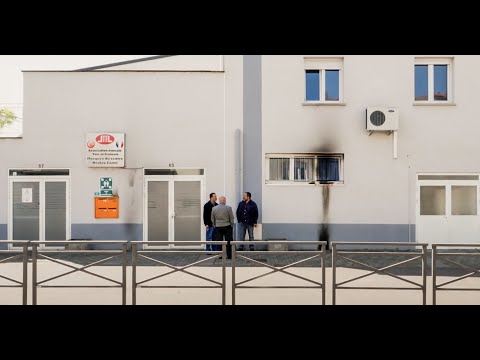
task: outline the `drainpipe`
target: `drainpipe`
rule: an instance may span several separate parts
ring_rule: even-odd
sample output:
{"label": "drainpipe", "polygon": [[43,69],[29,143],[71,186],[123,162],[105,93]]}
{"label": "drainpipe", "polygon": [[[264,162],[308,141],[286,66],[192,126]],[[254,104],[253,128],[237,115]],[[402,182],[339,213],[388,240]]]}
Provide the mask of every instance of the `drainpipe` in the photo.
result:
{"label": "drainpipe", "polygon": [[411,240],[411,195],[412,197],[411,190],[411,181],[412,183],[411,174],[411,166],[412,156],[408,154],[407,153],[408,171],[408,177],[407,182],[408,180],[408,241],[410,244]]}
{"label": "drainpipe", "polygon": [[243,177],[242,156],[242,151],[243,145],[242,138],[242,132],[240,129],[236,129],[235,134],[235,169],[236,179],[235,183],[236,187],[236,204],[238,204],[242,198],[242,181]]}

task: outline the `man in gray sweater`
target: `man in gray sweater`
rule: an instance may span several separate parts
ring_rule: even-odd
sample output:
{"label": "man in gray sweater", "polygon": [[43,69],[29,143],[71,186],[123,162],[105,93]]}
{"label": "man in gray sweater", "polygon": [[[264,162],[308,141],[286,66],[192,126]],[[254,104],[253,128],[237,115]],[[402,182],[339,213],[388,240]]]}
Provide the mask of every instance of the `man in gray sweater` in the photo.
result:
{"label": "man in gray sweater", "polygon": [[213,208],[211,217],[214,228],[217,230],[218,237],[217,241],[227,241],[227,258],[231,260],[231,246],[230,242],[233,241],[233,231],[234,217],[232,208],[226,204],[226,197],[222,195],[219,199],[219,205]]}

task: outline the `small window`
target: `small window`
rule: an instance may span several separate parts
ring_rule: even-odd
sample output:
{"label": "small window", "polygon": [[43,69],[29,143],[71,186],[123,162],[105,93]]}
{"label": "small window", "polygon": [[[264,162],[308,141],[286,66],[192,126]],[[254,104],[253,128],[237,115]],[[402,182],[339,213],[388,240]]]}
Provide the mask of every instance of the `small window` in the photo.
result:
{"label": "small window", "polygon": [[448,69],[447,65],[434,65],[434,101],[448,101],[448,94],[447,85],[448,81],[447,77]]}
{"label": "small window", "polygon": [[452,186],[451,191],[451,197],[452,215],[477,215],[477,186]]}
{"label": "small window", "polygon": [[444,103],[453,101],[452,90],[452,79],[453,63],[452,59],[426,58],[417,58],[415,61],[415,102],[436,103]]}
{"label": "small window", "polygon": [[272,158],[269,165],[270,165],[270,178],[275,181],[284,181],[289,180],[290,164],[290,159],[288,158]]}
{"label": "small window", "polygon": [[314,158],[294,158],[294,181],[314,181],[315,177],[315,163]]}
{"label": "small window", "polygon": [[446,215],[446,190],[445,186],[420,186],[420,215],[426,215],[435,216]]}
{"label": "small window", "polygon": [[309,101],[319,101],[320,99],[320,75],[318,70],[307,70],[306,73],[306,100]]}
{"label": "small window", "polygon": [[340,159],[336,157],[332,158],[326,157],[322,157],[317,159],[318,166],[317,167],[317,181],[324,182],[338,182],[340,179]]}
{"label": "small window", "polygon": [[331,154],[316,153],[312,154],[267,154],[267,183],[296,183],[319,184],[343,183],[343,154]]}
{"label": "small window", "polygon": [[415,101],[428,101],[428,65],[415,65]]}
{"label": "small window", "polygon": [[339,82],[340,80],[339,75],[340,71],[338,70],[326,70],[325,93],[325,101],[339,101]]}
{"label": "small window", "polygon": [[418,180],[470,180],[477,181],[479,180],[479,176],[477,175],[418,175]]}
{"label": "small window", "polygon": [[305,84],[306,86],[305,101],[315,103],[334,103],[342,101],[342,81],[343,59],[331,58],[305,58]]}

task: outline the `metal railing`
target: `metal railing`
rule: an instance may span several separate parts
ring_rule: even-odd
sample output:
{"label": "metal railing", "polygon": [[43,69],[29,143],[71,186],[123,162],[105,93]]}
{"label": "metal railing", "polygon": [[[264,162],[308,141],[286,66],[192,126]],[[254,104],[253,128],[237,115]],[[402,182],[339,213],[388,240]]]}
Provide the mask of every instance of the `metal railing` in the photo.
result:
{"label": "metal railing", "polygon": [[0,288],[22,288],[22,305],[27,305],[28,268],[28,251],[29,241],[3,241],[0,243],[8,245],[13,245],[13,247],[21,247],[21,249],[0,250],[0,254],[13,255],[6,258],[0,260],[0,264],[17,259],[22,258],[22,280],[17,280],[9,277],[5,275],[0,274],[0,278],[8,281],[13,284],[7,285],[0,285]]}
{"label": "metal railing", "polygon": [[[322,289],[322,305],[325,305],[325,286],[326,282],[325,269],[325,254],[326,242],[310,241],[256,241],[252,242],[248,241],[235,241],[230,243],[232,244],[232,305],[236,305],[236,293],[237,289]],[[245,284],[278,272],[305,281],[314,285],[308,286],[245,286]],[[317,258],[321,258],[321,282],[316,281],[287,271],[286,270],[295,266]],[[272,270],[265,274],[252,277],[240,282],[236,283],[237,259],[242,259]],[[240,252],[236,250],[236,245],[247,247],[251,245],[257,246],[262,245],[306,245],[320,247],[320,250],[290,251],[250,251]],[[268,255],[312,255],[307,258],[279,267],[273,266],[249,257],[246,255],[259,255],[257,254]]]}
{"label": "metal railing", "polygon": [[[408,243],[398,242],[394,243],[376,242],[332,242],[332,305],[336,304],[336,289],[365,290],[418,290],[422,291],[423,305],[426,305],[426,284],[427,248],[428,244],[424,243]],[[373,274],[387,275],[391,277],[410,284],[415,287],[405,287],[377,286],[373,287],[355,286],[343,286],[346,284],[375,275]],[[373,266],[345,256],[354,254],[377,255],[390,255],[413,256],[412,258],[395,263],[381,268],[377,268]],[[336,269],[338,257],[373,271],[366,274],[359,276],[337,283],[336,277],[337,273]],[[413,261],[421,259],[422,269],[422,282],[418,283],[393,274],[387,271],[388,270]],[[338,251],[337,246],[347,246],[356,247],[360,246],[388,248],[409,247],[422,247],[421,253],[415,250],[409,251],[376,251],[372,250],[350,251]]]}
{"label": "metal railing", "polygon": [[[12,284],[0,285],[0,288],[22,288],[22,304],[27,306],[28,296],[28,271],[29,249],[32,248],[32,304],[37,305],[37,288],[122,288],[122,304],[127,305],[127,287],[128,243],[124,241],[1,241],[6,245],[12,245],[17,248],[9,250],[0,250],[0,255],[8,256],[0,260],[0,264],[20,259],[22,264],[22,281],[0,273],[0,279],[6,280]],[[417,290],[422,291],[424,305],[426,304],[427,254],[427,243],[332,242],[332,305],[336,304],[338,290]],[[254,241],[254,246],[277,245],[306,245],[321,246],[321,250],[291,251],[250,251],[240,252],[236,249],[237,245],[250,246],[253,242],[245,241],[234,241],[232,245],[232,305],[236,304],[237,289],[322,289],[322,304],[325,304],[326,264],[326,243],[314,241]],[[209,242],[209,244],[222,246],[222,251],[168,249],[155,249],[150,247],[165,246],[165,242],[153,242],[132,242],[132,305],[137,303],[137,289],[143,288],[186,289],[190,288],[199,289],[221,289],[222,305],[226,304],[226,242]],[[437,291],[480,291],[480,288],[455,287],[451,288],[446,286],[467,278],[480,274],[480,270],[470,264],[463,264],[448,258],[454,256],[480,256],[480,252],[440,252],[439,248],[453,249],[458,248],[480,248],[480,244],[432,244],[432,304],[437,305]],[[183,273],[209,282],[212,286],[183,286],[179,285],[149,286],[148,282],[168,276],[176,273]],[[275,273],[282,273],[309,283],[314,286],[250,286],[246,284]],[[47,283],[78,272],[105,280],[114,284],[102,286],[49,285]],[[366,278],[375,274],[385,275],[407,283],[414,287],[370,286],[344,286],[355,281]],[[287,271],[288,269],[316,258],[321,258],[321,282],[304,277]],[[218,281],[187,271],[191,268],[218,258],[223,258],[221,269],[222,280]],[[122,278],[121,282],[87,270],[121,256]],[[337,283],[337,268],[339,259],[345,259],[371,272]],[[136,278],[139,258],[169,268],[169,272],[140,281]],[[414,261],[421,260],[422,280],[417,283],[388,271],[394,268]],[[268,273],[237,282],[236,278],[239,259],[270,269]],[[73,269],[62,274],[38,281],[38,259],[43,259]],[[250,257],[257,254],[267,255],[304,255],[309,257],[280,267],[274,266]],[[387,266],[377,267],[347,256],[358,255],[400,256],[409,258]],[[183,266],[176,266],[148,256],[149,254],[176,255],[211,255]],[[108,255],[108,257],[83,266],[53,258],[49,254]],[[438,267],[439,261],[470,272],[437,285]],[[86,245],[120,246],[119,250],[71,250],[71,245]],[[205,242],[182,242],[179,246],[204,246]],[[340,250],[339,247],[367,247],[367,250]],[[414,248],[410,251],[394,250],[386,251],[390,248]],[[149,249],[139,250],[140,245],[149,245]],[[51,248],[52,246],[66,247],[66,249]],[[379,251],[371,248],[384,248]]]}
{"label": "metal railing", "polygon": [[[128,242],[124,241],[48,241],[44,242],[31,242],[32,252],[32,304],[37,306],[37,288],[122,288],[122,305],[126,305],[127,292],[126,294],[127,252]],[[77,272],[81,272],[107,281],[116,285],[44,285],[47,283],[72,274]],[[122,257],[122,282],[87,270],[88,268],[99,265],[117,257]],[[51,257],[50,254],[72,254],[109,255],[107,258],[79,267],[70,264]],[[38,280],[38,259],[45,259],[51,262],[73,269],[74,270],[39,281]],[[67,250],[70,245],[106,245],[110,246],[121,245],[121,250]],[[52,246],[61,247],[68,247],[65,249],[47,248]]]}
{"label": "metal railing", "polygon": [[[173,289],[222,289],[222,305],[226,305],[226,246],[227,242],[219,242],[209,241],[208,245],[222,245],[222,251],[186,250],[151,248],[156,246],[160,247],[165,246],[165,242],[147,241],[149,242],[132,242],[132,305],[136,305],[137,301],[137,289],[142,288]],[[176,273],[184,273],[193,277],[202,279],[214,285],[197,285],[193,286],[171,285],[144,285],[147,283],[158,279],[163,278]],[[188,271],[186,270],[200,264],[222,258],[222,281],[220,282]],[[169,272],[148,278],[141,281],[137,281],[137,270],[139,257],[145,259],[152,263],[160,265],[172,269]],[[171,255],[207,255],[209,257],[181,266],[176,266],[160,260],[147,256],[152,254]],[[206,242],[200,242],[182,242],[177,245],[184,246],[204,246]],[[147,245],[148,249],[139,250],[138,245]]]}
{"label": "metal railing", "polygon": [[[439,247],[451,249],[454,248],[480,248],[480,244],[446,244],[440,243],[438,244],[432,244],[432,304],[436,306],[437,298],[437,291],[480,291],[480,288],[445,288],[445,286],[465,279],[471,277],[476,274],[480,274],[480,270],[458,262],[447,259],[447,257],[456,256],[465,256],[469,257],[474,256],[480,256],[480,252],[439,252]],[[449,265],[454,265],[455,267],[471,271],[467,274],[446,282],[437,285],[437,262],[443,262]]]}

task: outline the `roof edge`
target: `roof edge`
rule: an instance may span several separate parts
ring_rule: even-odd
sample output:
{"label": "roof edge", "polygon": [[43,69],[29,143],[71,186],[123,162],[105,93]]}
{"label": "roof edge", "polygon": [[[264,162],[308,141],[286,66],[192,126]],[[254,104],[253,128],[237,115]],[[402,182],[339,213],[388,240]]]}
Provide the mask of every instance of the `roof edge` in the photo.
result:
{"label": "roof edge", "polygon": [[75,72],[87,72],[99,70],[108,68],[113,67],[125,65],[142,62],[159,59],[176,56],[179,56],[177,55],[155,55],[157,56],[152,56],[143,58],[130,60],[119,62],[107,64],[91,67],[74,70],[72,71]]}

